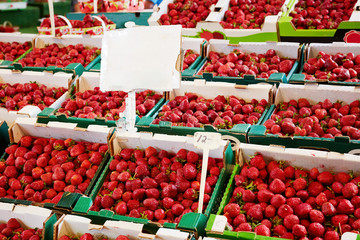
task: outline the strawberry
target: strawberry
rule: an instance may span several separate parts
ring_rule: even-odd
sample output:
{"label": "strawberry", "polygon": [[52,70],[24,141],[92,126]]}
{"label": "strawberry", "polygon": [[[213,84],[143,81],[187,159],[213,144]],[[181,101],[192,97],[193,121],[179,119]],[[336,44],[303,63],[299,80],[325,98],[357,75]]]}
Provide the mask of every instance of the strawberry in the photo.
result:
{"label": "strawberry", "polygon": [[269,226],[268,228],[266,225],[262,224],[255,227],[255,233],[258,235],[266,236],[270,236],[271,233],[270,232]]}
{"label": "strawberry", "polygon": [[341,199],[340,198],[339,203],[336,209],[337,213],[342,214],[353,214],[354,210],[354,207],[350,201],[346,199]]}
{"label": "strawberry", "polygon": [[196,178],[197,172],[196,167],[192,164],[185,164],[184,169],[183,167],[183,172],[184,176],[187,180],[191,180],[195,178]]}
{"label": "strawberry", "polygon": [[85,147],[81,144],[77,144],[73,146],[70,151],[70,156],[73,157],[79,156],[81,154],[85,152]]}
{"label": "strawberry", "polygon": [[335,231],[328,231],[325,233],[324,240],[340,240],[340,238],[339,234]]}
{"label": "strawberry", "polygon": [[310,212],[312,209],[311,205],[307,203],[302,203],[298,205],[297,205],[294,210],[295,210],[296,215],[301,219],[307,218],[308,217]]}
{"label": "strawberry", "polygon": [[314,181],[315,182],[311,182],[308,187],[308,191],[311,196],[316,196],[320,194],[324,189],[323,185],[321,183]]}
{"label": "strawberry", "polygon": [[20,141],[20,145],[23,147],[27,148],[31,146],[32,142],[32,140],[33,140],[31,136],[24,136],[22,137],[21,137]]}
{"label": "strawberry", "polygon": [[257,221],[261,221],[263,219],[263,215],[261,207],[259,204],[257,204],[249,208],[248,212],[247,210],[247,215],[252,219]]}
{"label": "strawberry", "polygon": [[265,168],[266,164],[264,160],[264,159],[261,154],[258,154],[256,155],[252,158],[251,158],[250,162],[251,166],[255,167],[260,170]]}
{"label": "strawberry", "polygon": [[129,238],[123,235],[119,235],[115,240],[129,240]]}
{"label": "strawberry", "polygon": [[323,223],[325,219],[325,218],[322,212],[318,210],[313,210],[315,209],[311,210],[309,214],[310,216],[311,221],[314,222]]}
{"label": "strawberry", "polygon": [[351,198],[357,195],[358,193],[358,186],[353,183],[349,182],[351,183],[346,183],[344,187],[342,189],[342,193],[345,198]]}
{"label": "strawberry", "polygon": [[299,218],[295,215],[291,214],[292,215],[287,215],[284,219],[284,225],[287,229],[291,230],[292,229],[294,225],[299,224],[300,222]]}
{"label": "strawberry", "polygon": [[334,180],[334,176],[329,172],[323,172],[318,175],[317,180],[324,185],[330,185],[332,184]]}
{"label": "strawberry", "polygon": [[285,190],[285,185],[280,179],[276,178],[270,183],[270,184],[269,188],[271,192],[275,193],[279,193],[279,194],[284,192]]}
{"label": "strawberry", "polygon": [[293,225],[292,231],[293,235],[298,237],[302,237],[306,236],[307,232],[306,228],[305,227],[305,226],[298,224],[294,224],[296,225]]}
{"label": "strawberry", "polygon": [[315,222],[316,223],[311,223],[308,229],[309,235],[313,237],[320,237],[324,235],[325,229],[323,225],[319,223]]}

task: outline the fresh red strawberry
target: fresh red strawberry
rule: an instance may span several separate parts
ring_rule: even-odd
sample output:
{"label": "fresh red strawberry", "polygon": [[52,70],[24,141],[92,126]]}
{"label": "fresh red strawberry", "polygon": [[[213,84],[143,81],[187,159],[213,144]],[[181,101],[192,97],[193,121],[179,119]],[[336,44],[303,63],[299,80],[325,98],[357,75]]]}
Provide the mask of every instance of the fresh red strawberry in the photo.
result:
{"label": "fresh red strawberry", "polygon": [[349,182],[351,183],[344,184],[346,185],[342,188],[342,193],[345,198],[351,198],[357,195],[358,193],[358,186],[357,186],[353,183]]}
{"label": "fresh red strawberry", "polygon": [[270,191],[274,193],[283,193],[285,190],[285,185],[280,179],[276,178],[270,183],[269,187]]}
{"label": "fresh red strawberry", "polygon": [[80,144],[77,144],[73,146],[70,151],[70,156],[73,157],[79,156],[81,154],[85,152],[85,148],[84,145]]}

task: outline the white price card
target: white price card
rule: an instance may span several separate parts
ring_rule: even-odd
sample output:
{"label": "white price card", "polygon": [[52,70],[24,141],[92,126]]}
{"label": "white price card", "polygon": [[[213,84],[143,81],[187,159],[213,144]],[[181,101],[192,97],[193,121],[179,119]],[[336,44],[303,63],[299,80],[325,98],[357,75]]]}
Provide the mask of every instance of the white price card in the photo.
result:
{"label": "white price card", "polygon": [[175,88],[179,88],[181,77],[180,65],[181,59],[181,25],[176,25],[172,26],[146,26],[129,28],[105,32],[102,42],[101,66],[100,79],[100,89],[104,91],[110,91],[119,90],[128,91],[145,89],[149,89],[159,91],[170,91]]}
{"label": "white price card", "polygon": [[221,138],[221,134],[217,133],[205,132],[196,132],[194,135],[195,140],[194,141],[194,145],[198,148],[202,149],[206,148],[210,150],[218,148],[221,143],[222,139]]}
{"label": "white price card", "polygon": [[349,232],[344,233],[341,237],[341,240],[358,240],[360,239],[360,235],[359,235],[355,233]]}

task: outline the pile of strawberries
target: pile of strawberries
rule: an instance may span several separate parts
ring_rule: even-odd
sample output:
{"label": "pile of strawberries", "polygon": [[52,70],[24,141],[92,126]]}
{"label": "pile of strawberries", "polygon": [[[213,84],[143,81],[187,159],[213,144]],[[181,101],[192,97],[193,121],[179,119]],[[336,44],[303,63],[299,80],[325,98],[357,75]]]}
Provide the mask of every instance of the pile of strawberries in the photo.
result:
{"label": "pile of strawberries", "polygon": [[32,47],[30,42],[19,43],[17,42],[10,42],[12,43],[6,42],[0,42],[0,60],[13,61],[19,57]]}
{"label": "pile of strawberries", "polygon": [[245,75],[253,75],[257,77],[267,79],[272,74],[277,72],[288,74],[292,68],[294,63],[297,59],[292,59],[282,58],[277,54],[275,50],[271,49],[267,50],[266,54],[260,54],[252,53],[248,54],[238,49],[234,49],[231,53],[227,54],[222,54],[213,51],[209,52],[208,56],[208,60],[199,74],[202,75],[203,72],[209,72],[216,76],[242,77]]}
{"label": "pile of strawberries", "polygon": [[243,167],[239,175],[235,175],[235,188],[229,203],[224,207],[224,214],[227,218],[234,231],[255,231],[256,235],[273,236],[289,239],[314,240],[339,240],[341,234],[351,231],[359,233],[360,225],[360,202],[359,189],[360,177],[355,177],[350,174],[343,172],[335,174],[325,171],[320,173],[316,167],[308,171],[290,166],[284,166],[284,162],[278,161],[270,161],[267,165],[262,155],[258,153],[247,163]]}
{"label": "pile of strawberries", "polygon": [[[93,240],[95,239],[93,235],[89,233],[86,233],[80,236],[81,237],[73,236],[64,235],[58,239],[61,240]],[[129,240],[129,238],[123,235],[119,235],[115,240]],[[101,240],[108,240],[107,238],[103,237],[101,237]]]}
{"label": "pile of strawberries", "polygon": [[[63,19],[58,17],[59,16],[55,16],[54,19],[55,27],[58,27],[67,26],[67,24]],[[51,22],[49,17],[44,19],[43,19],[42,23],[41,21],[40,27],[49,28],[51,28]]]}
{"label": "pile of strawberries", "polygon": [[333,103],[328,99],[313,105],[310,104],[308,100],[304,98],[301,98],[297,100],[291,100],[288,102],[282,102],[277,105],[275,111],[269,119],[264,124],[266,127],[268,133],[277,134],[281,136],[303,136],[329,138],[333,138],[336,136],[349,136],[351,139],[360,140],[360,101],[356,100],[348,104],[343,104],[339,101]]}
{"label": "pile of strawberries", "polygon": [[45,67],[51,66],[64,67],[72,63],[80,63],[85,67],[97,57],[102,51],[96,47],[87,47],[82,44],[71,45],[64,47],[60,47],[55,43],[42,48],[35,48],[23,58],[18,61],[22,66]]}
{"label": "pile of strawberries", "polygon": [[10,218],[7,222],[8,223],[4,223],[0,224],[0,239],[25,239],[38,240],[42,239],[42,229],[25,229],[23,228],[18,220],[14,218]]}
{"label": "pile of strawberries", "polygon": [[210,13],[210,6],[217,3],[217,0],[206,0],[202,1],[198,0],[174,0],[173,3],[168,3],[168,11],[166,14],[162,14],[159,20],[161,25],[176,25],[181,24],[183,28],[195,28],[197,23],[197,22],[204,21]]}
{"label": "pile of strawberries", "polygon": [[206,124],[210,124],[219,129],[230,129],[237,124],[254,124],[258,122],[268,104],[265,99],[258,100],[254,99],[248,102],[235,96],[231,96],[226,99],[222,94],[213,99],[206,99],[193,93],[186,93],[185,96],[178,96],[163,106],[161,111],[153,122],[153,124],[159,124],[160,121],[171,121],[173,126],[202,127]]}
{"label": "pile of strawberries", "polygon": [[[97,118],[104,118],[107,120],[119,120],[119,114],[124,111],[126,107],[125,100],[127,93],[122,91],[112,91],[104,92],[100,91],[99,87],[95,87],[94,90],[87,90],[83,92],[77,92],[74,99],[68,99],[63,102],[61,108],[56,111],[60,114],[64,114],[67,116],[73,116],[75,117],[92,119]],[[157,94],[153,91],[149,90],[146,90],[142,92],[136,93],[136,111],[137,115],[141,117],[147,114],[163,96],[161,94]]]}
{"label": "pile of strawberries", "polygon": [[[116,155],[108,167],[110,171],[90,210],[97,211],[101,209],[111,210],[120,215],[124,215],[137,218],[143,218],[163,223],[166,222],[173,222],[178,223],[183,215],[190,212],[196,212],[198,207],[198,196],[200,187],[201,165],[201,156],[194,152],[181,149],[175,154],[170,153],[164,150],[158,150],[151,146],[143,150],[126,148],[121,150],[120,154]],[[209,158],[204,200],[204,210],[209,201],[214,188],[217,182],[220,172],[223,167],[223,160],[219,159]]]}
{"label": "pile of strawberries", "polygon": [[63,87],[55,88],[56,87],[49,88],[44,85],[40,84],[40,85],[35,82],[28,83],[22,84],[17,83],[13,85],[6,83],[0,83],[0,107],[6,108],[8,110],[19,110],[28,105],[32,105],[37,106],[42,110],[46,107],[51,105],[67,91],[67,89]]}
{"label": "pile of strawberries", "polygon": [[184,55],[183,70],[187,69],[191,64],[195,62],[195,61],[199,56],[199,54],[194,51],[190,49],[186,50],[186,51]]}
{"label": "pile of strawberries", "polygon": [[84,193],[88,187],[90,182],[94,177],[97,170],[108,148],[107,144],[92,143],[86,142],[76,142],[71,139],[62,140],[56,139],[37,138],[30,136],[23,136],[20,140],[18,144],[14,144],[6,148],[5,152],[7,153],[5,160],[0,162],[0,197],[39,202],[47,202],[56,203],[60,200],[63,193],[68,192]]}
{"label": "pile of strawberries", "polygon": [[291,21],[297,29],[337,29],[340,23],[349,19],[353,11],[353,7],[358,2],[355,0],[324,0],[298,0],[293,11],[290,12],[290,16],[294,18]]}
{"label": "pile of strawberries", "polygon": [[225,12],[225,16],[224,20],[219,23],[226,29],[255,29],[260,28],[264,22],[266,16],[273,15],[277,15],[281,10],[282,5],[284,4],[284,0],[272,0],[268,1],[264,0],[252,0],[248,1],[242,0],[230,0],[230,4],[229,9]]}
{"label": "pile of strawberries", "polygon": [[[73,28],[89,28],[93,27],[102,26],[102,24],[99,20],[95,19],[92,18],[91,15],[87,14],[88,15],[85,15],[82,21],[80,20],[70,20],[71,23]],[[100,18],[104,21],[105,25],[114,24],[114,23],[103,15],[100,16]]]}
{"label": "pile of strawberries", "polygon": [[334,81],[355,82],[359,82],[360,72],[360,54],[356,56],[354,53],[346,53],[348,54],[339,53],[332,55],[326,53],[321,50],[316,58],[311,58],[304,64],[303,73],[306,77],[304,78],[307,80],[323,80]]}

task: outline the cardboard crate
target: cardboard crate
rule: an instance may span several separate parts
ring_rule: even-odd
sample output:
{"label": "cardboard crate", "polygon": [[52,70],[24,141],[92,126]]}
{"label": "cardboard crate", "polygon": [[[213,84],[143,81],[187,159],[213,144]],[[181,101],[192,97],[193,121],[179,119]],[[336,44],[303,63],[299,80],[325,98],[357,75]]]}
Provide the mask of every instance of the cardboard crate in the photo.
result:
{"label": "cardboard crate", "polygon": [[[72,116],[68,117],[64,114],[58,114],[57,111],[61,106],[61,103],[59,106],[46,108],[41,112],[39,113],[37,123],[47,123],[51,121],[67,122],[72,123],[76,123],[78,127],[82,128],[86,128],[90,125],[102,125],[110,127],[116,127],[116,120],[107,120],[104,118],[99,118],[91,119],[74,117]],[[82,76],[76,81],[76,92],[83,92],[87,90],[92,90],[96,87],[99,87],[100,83],[100,74],[92,72],[84,72]],[[147,113],[146,116],[150,116],[161,107],[165,101],[164,97],[155,104],[154,108]],[[68,94],[66,99],[75,96],[75,92],[73,95]],[[137,116],[137,121],[141,120]]]}
{"label": "cardboard crate", "polygon": [[299,69],[299,73],[294,73],[288,81],[287,83],[296,84],[303,84],[309,82],[316,82],[320,84],[332,84],[336,85],[355,86],[359,86],[360,82],[354,82],[334,81],[330,81],[321,79],[317,79],[314,81],[309,80],[305,80],[305,75],[301,73],[303,72],[304,65],[308,60],[310,58],[315,58],[321,50],[328,54],[334,55],[340,52],[345,54],[349,53],[353,53],[356,55],[360,54],[360,47],[358,44],[352,43],[335,42],[330,44],[324,43],[312,43],[308,45],[304,48],[304,57],[302,62],[301,60],[301,66]]}
{"label": "cardboard crate", "polygon": [[[154,9],[152,14],[151,15],[147,20],[149,26],[159,26],[160,24],[160,19],[161,15],[168,13],[168,4],[175,2],[173,1],[175,0],[163,0],[158,7]],[[206,27],[208,23],[211,12],[204,21],[197,22],[195,28],[183,28],[182,31],[182,35],[185,37],[195,37],[206,38],[205,35],[200,34],[199,30]],[[209,9],[212,13],[215,9],[215,5],[211,5]],[[211,38],[207,38],[208,41]],[[218,0],[221,1],[223,0]]]}
{"label": "cardboard crate", "polygon": [[[204,80],[196,80],[192,81],[182,81],[180,89],[174,89],[170,94],[169,100],[173,99],[177,96],[182,96],[188,92],[195,93],[206,98],[214,98],[218,95],[223,95],[226,97],[233,95],[242,98],[246,101],[249,101],[254,98],[258,100],[265,99],[270,103],[272,102],[272,95],[275,88],[269,84],[254,84],[246,86],[240,86],[233,83],[213,82],[207,82]],[[150,116],[144,117],[135,125],[141,131],[150,131],[156,133],[175,135],[192,135],[196,132],[201,131],[214,132],[218,132],[224,135],[230,135],[237,138],[242,142],[246,142],[247,138],[247,133],[250,128],[250,124],[237,124],[231,129],[217,129],[210,125],[205,125],[204,128],[191,127],[173,126],[171,122],[162,121],[158,124],[152,124],[153,120],[157,117],[162,108],[160,108],[156,113]],[[260,123],[262,118],[266,116],[266,109],[258,123]]]}
{"label": "cardboard crate", "polygon": [[199,55],[196,59],[187,69],[183,70],[182,75],[182,77],[189,75],[191,76],[200,62],[201,62],[205,55],[205,49],[207,45],[207,41],[203,39],[193,38],[187,38],[183,37],[182,40],[182,48],[186,53],[186,50],[192,50]]}
{"label": "cardboard crate", "polygon": [[[25,135],[36,137],[49,138],[64,139],[71,138],[76,141],[84,141],[104,144],[107,143],[107,138],[112,130],[105,126],[90,126],[86,129],[77,128],[76,124],[56,122],[50,122],[47,124],[36,124],[36,118],[17,118],[9,130],[10,142],[11,144],[19,142],[22,136],[27,136]],[[46,208],[55,209],[61,209],[68,212],[75,204],[82,194],[76,193],[65,192],[60,200],[57,204],[51,203],[37,203],[25,200],[18,200],[6,198],[0,198],[0,202],[4,202],[29,205],[32,204],[40,205]],[[84,194],[89,195],[93,187],[97,182],[98,178],[104,167],[108,162],[109,154],[105,154],[104,158]],[[2,158],[6,159],[7,155],[5,152]]]}
{"label": "cardboard crate", "polygon": [[344,21],[340,23],[337,29],[296,29],[292,22],[291,23],[292,18],[289,14],[294,9],[296,4],[299,0],[294,0],[289,3],[288,11],[282,16],[278,22],[278,30],[280,41],[288,41],[305,42],[309,43],[314,42],[322,42],[326,43],[333,42],[344,42],[360,43],[360,24],[359,20],[360,14],[358,10],[359,1],[355,4],[353,13],[348,21]]}
{"label": "cardboard crate", "polygon": [[8,203],[4,203],[0,202],[0,223],[5,223],[11,218],[17,219],[25,230],[31,228],[33,229],[38,228],[43,229],[43,239],[51,239],[53,232],[53,225],[57,220],[56,214],[52,213],[51,210],[39,207],[33,206],[17,205]]}
{"label": "cardboard crate", "polygon": [[[277,26],[277,22],[282,14],[287,11],[287,7],[291,0],[286,0],[283,6],[283,10],[276,15],[267,16],[265,19],[263,24],[260,29],[224,29],[220,24],[224,17],[225,12],[228,10],[230,1],[228,0],[219,0],[216,5],[210,8],[211,12],[205,20],[197,23],[195,28],[183,28],[182,33],[184,37],[196,37],[205,38],[206,40],[215,39],[226,39],[235,44],[240,41],[249,42],[278,41]],[[173,0],[166,0],[161,3],[148,20],[149,26],[155,26],[160,24],[159,21],[161,15],[167,13],[168,9],[168,4],[173,2]]]}
{"label": "cardboard crate", "polygon": [[[0,42],[17,42],[21,43],[30,42],[31,44],[31,46],[34,46],[35,39],[37,35],[35,34],[30,34],[12,33],[0,33]],[[13,68],[12,64],[13,62],[12,61],[0,60],[0,68]],[[15,62],[20,59],[25,55],[32,50],[32,47],[27,51],[23,54],[23,55],[13,61]]]}
{"label": "cardboard crate", "polygon": [[[296,43],[269,42],[263,43],[242,42],[237,44],[229,44],[229,40],[210,40],[207,46],[206,51],[206,56],[193,72],[194,74],[191,76],[185,76],[184,79],[204,79],[208,81],[227,82],[239,84],[251,84],[263,82],[274,84],[278,84],[282,82],[286,82],[295,72],[297,72],[300,65],[301,51],[302,53],[303,46]],[[251,75],[244,75],[244,77],[231,77],[213,76],[213,73],[204,73],[200,76],[199,73],[204,67],[208,60],[208,56],[211,51],[213,51],[224,54],[228,54],[234,50],[234,49],[238,49],[246,53],[265,54],[267,50],[274,49],[280,57],[286,57],[296,59],[292,69],[287,75],[283,73],[274,73],[270,75],[268,79],[261,78]]]}
{"label": "cardboard crate", "polygon": [[27,6],[27,1],[13,1],[5,0],[0,3],[0,10],[8,10],[25,9]]}
{"label": "cardboard crate", "polygon": [[[48,87],[64,87],[70,90],[73,79],[71,74],[58,72],[54,74],[47,72],[38,72],[26,71],[22,72],[18,71],[14,71],[6,69],[0,69],[0,83],[8,83],[12,85],[16,83],[24,84],[25,83],[36,82],[36,83],[45,85]],[[0,121],[6,121],[9,126],[14,122],[16,118],[28,118],[35,117],[42,111],[38,106],[28,105],[17,111],[13,110],[8,111],[6,108],[0,108]],[[62,102],[69,96],[69,91],[67,91],[49,107],[54,108],[60,107]]]}
{"label": "cardboard crate", "polygon": [[[88,36],[66,35],[60,38],[44,35],[40,35],[35,39],[34,48],[43,48],[47,45],[55,43],[62,47],[64,46],[80,44],[80,43],[88,47],[94,47],[101,48],[102,36]],[[18,63],[14,63],[14,69],[24,71],[24,70],[39,71],[48,71],[55,72],[62,71],[72,73],[76,75],[80,76],[84,70],[82,64],[77,63],[73,63],[63,68],[55,67],[57,66],[41,67],[35,67],[23,66]],[[90,65],[92,63],[92,62],[88,64]]]}
{"label": "cardboard crate", "polygon": [[[285,0],[280,12],[276,15],[270,15],[265,17],[264,22],[260,28],[256,29],[226,29],[219,23],[224,20],[225,13],[230,7],[230,0],[223,0],[225,1],[220,1],[216,4],[214,12],[211,12],[206,21],[206,22],[196,26],[197,37],[198,36],[205,38],[208,40],[213,39],[224,39],[228,40],[232,44],[236,44],[240,42],[254,42],[279,41],[278,36],[277,23],[281,16],[287,11],[289,3],[292,1],[290,0]],[[187,37],[186,33],[183,34]]]}
{"label": "cardboard crate", "polygon": [[93,235],[95,239],[101,239],[105,237],[111,240],[115,240],[117,236],[124,235],[128,237],[132,240],[147,239],[151,239],[158,240],[162,239],[181,240],[186,240],[190,238],[189,233],[185,232],[181,232],[180,230],[160,228],[154,233],[156,234],[143,233],[144,224],[128,222],[124,221],[117,221],[107,220],[103,223],[93,223],[96,222],[87,217],[74,215],[63,215],[56,223],[54,226],[54,237],[51,239],[57,240],[61,237],[65,235],[72,236],[81,236],[82,234],[89,233]]}
{"label": "cardboard crate", "polygon": [[310,104],[314,104],[327,98],[334,103],[338,100],[342,101],[344,104],[348,104],[359,98],[359,92],[358,88],[349,86],[339,86],[310,84],[300,85],[284,84],[280,84],[276,94],[274,104],[270,109],[260,125],[252,126],[248,134],[248,142],[250,143],[268,145],[272,144],[286,146],[286,147],[303,148],[309,148],[322,149],[344,153],[347,153],[352,150],[360,148],[360,141],[356,140],[350,140],[350,138],[346,136],[338,136],[333,139],[325,138],[319,138],[296,136],[285,136],[281,137],[277,135],[266,133],[266,128],[263,124],[273,113],[277,104],[283,101],[287,101],[294,99],[305,98],[309,100]]}
{"label": "cardboard crate", "polygon": [[233,192],[235,180],[234,179],[235,175],[239,174],[242,166],[244,162],[247,162],[258,152],[262,154],[266,163],[268,163],[273,160],[285,162],[288,165],[302,169],[309,170],[314,167],[318,168],[320,172],[329,171],[336,173],[341,172],[348,172],[352,170],[354,172],[354,176],[358,176],[360,173],[359,162],[360,164],[360,157],[350,154],[341,154],[334,152],[329,152],[313,150],[309,150],[290,148],[283,148],[275,146],[265,146],[250,144],[245,144],[241,143],[239,150],[239,157],[238,159],[239,165],[236,165],[228,183],[220,206],[216,215],[212,214],[209,219],[206,229],[207,236],[225,239],[267,240],[274,240],[279,238],[268,237],[256,235],[254,232],[237,232],[229,230],[226,226],[227,222],[227,218],[222,215],[225,207],[229,201]]}
{"label": "cardboard crate", "polygon": [[[105,179],[109,172],[109,163],[104,170],[100,178],[89,197],[81,197],[73,210],[73,213],[85,215],[92,218],[117,220],[144,224],[144,229],[153,234],[155,229],[156,229],[160,226],[165,228],[178,229],[182,231],[191,232],[196,234],[196,236],[204,236],[204,228],[209,215],[216,210],[219,203],[221,193],[231,170],[231,166],[234,162],[234,156],[230,146],[225,141],[221,141],[220,148],[210,151],[209,156],[216,158],[223,158],[225,163],[213,192],[210,200],[206,209],[204,209],[204,214],[196,213],[188,213],[183,216],[179,224],[171,223],[164,223],[163,225],[144,219],[140,219],[118,215],[113,212],[106,210],[101,210],[98,212],[89,210],[92,205],[94,200],[101,188]],[[170,152],[176,152],[182,148],[199,153],[202,151],[193,146],[194,139],[193,137],[177,136],[172,136],[160,134],[154,134],[147,132],[130,133],[124,132],[118,132],[109,139],[109,144],[111,155],[114,155],[120,152],[122,148],[139,148],[144,149],[151,146],[159,150],[160,149],[166,150]]]}

